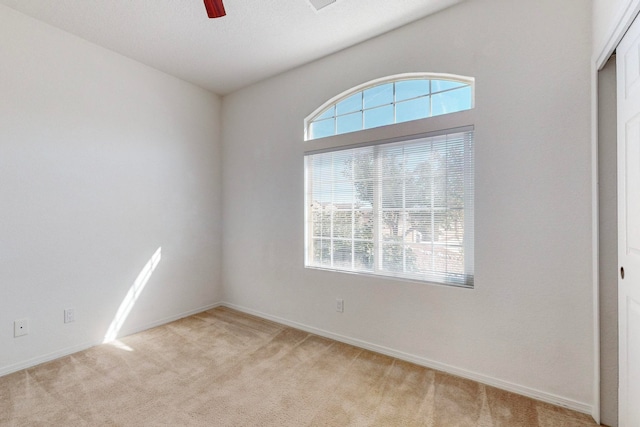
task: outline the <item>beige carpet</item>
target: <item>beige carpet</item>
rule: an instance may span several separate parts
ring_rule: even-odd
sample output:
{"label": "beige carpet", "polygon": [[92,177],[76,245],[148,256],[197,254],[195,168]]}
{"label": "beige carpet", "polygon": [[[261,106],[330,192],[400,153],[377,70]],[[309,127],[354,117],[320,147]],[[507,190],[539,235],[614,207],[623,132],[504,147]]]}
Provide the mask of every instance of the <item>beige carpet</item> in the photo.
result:
{"label": "beige carpet", "polygon": [[551,427],[595,425],[589,416],[577,413],[330,340],[223,308],[219,308],[124,338],[119,345],[104,345],[0,378],[0,426],[393,426],[540,426]]}

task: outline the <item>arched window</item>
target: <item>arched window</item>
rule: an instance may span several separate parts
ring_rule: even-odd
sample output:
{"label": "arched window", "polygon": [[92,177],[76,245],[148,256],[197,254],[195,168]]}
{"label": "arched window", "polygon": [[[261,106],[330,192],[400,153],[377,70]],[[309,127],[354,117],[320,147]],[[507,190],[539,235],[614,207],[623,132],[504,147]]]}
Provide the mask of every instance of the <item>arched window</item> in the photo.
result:
{"label": "arched window", "polygon": [[470,109],[474,107],[474,82],[472,78],[443,74],[421,73],[413,73],[393,76],[375,80],[356,87],[333,98],[312,113],[305,121],[305,140],[310,140],[367,129],[431,117]]}
{"label": "arched window", "polygon": [[[305,182],[305,267],[325,270],[382,276],[467,287],[474,286],[474,125],[472,112],[466,111],[474,108],[474,78],[424,73],[392,76],[363,84],[333,98],[320,107],[305,120],[305,139],[311,141],[304,156]],[[443,120],[424,120],[411,126],[395,125],[384,131],[319,140],[324,137],[437,116],[456,112]]]}

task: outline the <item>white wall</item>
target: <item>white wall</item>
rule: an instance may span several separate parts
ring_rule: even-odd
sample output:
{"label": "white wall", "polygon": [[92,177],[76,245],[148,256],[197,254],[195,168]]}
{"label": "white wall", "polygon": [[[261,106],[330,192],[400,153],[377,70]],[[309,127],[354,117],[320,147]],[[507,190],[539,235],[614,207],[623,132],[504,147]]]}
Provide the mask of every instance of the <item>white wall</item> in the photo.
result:
{"label": "white wall", "polygon": [[[223,99],[223,257],[224,301],[245,309],[398,352],[404,352],[407,357],[586,411],[594,404],[594,339],[593,335],[590,116],[590,54],[591,12],[583,0],[519,2],[508,0],[472,0],[365,43],[229,95]],[[476,77],[476,288],[471,290],[303,269],[303,118],[329,98],[353,86],[382,76],[411,71],[445,72]],[[335,297],[345,298],[345,313],[335,313]]]}
{"label": "white wall", "polygon": [[599,54],[599,52],[595,52],[604,46],[619,17],[627,6],[632,3],[633,0],[592,0],[593,18],[593,45],[594,53]]}
{"label": "white wall", "polygon": [[[15,12],[0,5],[0,341],[0,375],[101,341],[133,282],[156,250],[162,247],[162,258],[122,328],[125,333],[217,303],[221,295],[221,221],[220,99],[206,91],[166,75]],[[13,320],[30,318],[30,335],[13,339]],[[75,308],[76,323],[63,324],[63,309]]]}
{"label": "white wall", "polygon": [[640,11],[640,0],[592,0],[593,59],[597,60],[597,65],[599,68],[604,66],[609,56],[613,53],[624,34],[635,18]]}

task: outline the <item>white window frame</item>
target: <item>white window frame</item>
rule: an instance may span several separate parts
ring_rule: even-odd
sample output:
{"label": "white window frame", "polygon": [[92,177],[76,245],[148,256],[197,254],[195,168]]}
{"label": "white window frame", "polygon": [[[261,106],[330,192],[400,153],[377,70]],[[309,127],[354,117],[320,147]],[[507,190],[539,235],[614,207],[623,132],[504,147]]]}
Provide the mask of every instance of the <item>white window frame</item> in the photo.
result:
{"label": "white window frame", "polygon": [[[368,146],[468,131],[475,131],[475,99],[472,99],[472,109],[401,123],[386,126],[310,140],[305,143],[304,155],[333,151],[362,146]],[[442,79],[468,82],[475,94],[475,82],[473,78],[448,74],[420,73],[409,73],[377,79],[355,87],[331,99],[318,108],[305,119],[305,131],[307,130],[311,120],[324,111],[330,106],[352,95],[369,87],[409,78]],[[473,241],[469,242],[465,239],[465,274],[467,278],[463,281],[442,281],[427,279],[404,278],[393,275],[392,279],[401,280],[416,281],[426,283],[473,288],[474,284],[474,258],[473,247],[469,248],[466,245],[473,245]],[[313,233],[308,217],[310,208],[305,194],[305,225],[304,268],[335,271],[344,273],[368,275],[378,277],[389,277],[389,275],[376,272],[362,272],[314,266],[309,261],[309,243]],[[472,231],[474,220],[474,202],[473,197],[468,198],[465,194],[465,230],[470,225]],[[307,191],[307,177],[305,172],[305,192]],[[467,268],[468,265],[472,266],[470,272]],[[471,184],[475,186],[473,177]]]}

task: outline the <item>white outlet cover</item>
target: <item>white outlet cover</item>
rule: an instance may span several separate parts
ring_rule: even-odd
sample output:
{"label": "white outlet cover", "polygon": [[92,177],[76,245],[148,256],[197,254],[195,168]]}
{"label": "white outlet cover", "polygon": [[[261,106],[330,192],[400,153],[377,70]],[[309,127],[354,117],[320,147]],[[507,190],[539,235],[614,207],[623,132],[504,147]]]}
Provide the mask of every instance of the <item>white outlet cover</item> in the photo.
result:
{"label": "white outlet cover", "polygon": [[18,337],[23,336],[28,334],[29,330],[29,323],[28,319],[20,319],[14,321],[14,337]]}

